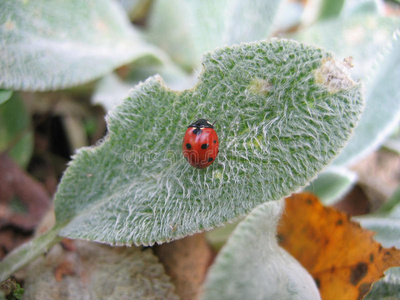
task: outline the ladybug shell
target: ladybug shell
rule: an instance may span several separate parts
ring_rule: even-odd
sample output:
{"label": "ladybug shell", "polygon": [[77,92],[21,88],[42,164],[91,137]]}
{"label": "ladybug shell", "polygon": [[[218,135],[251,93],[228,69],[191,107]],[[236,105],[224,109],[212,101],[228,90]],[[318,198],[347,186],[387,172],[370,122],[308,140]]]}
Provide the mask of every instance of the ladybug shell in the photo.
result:
{"label": "ladybug shell", "polygon": [[208,121],[201,119],[194,123],[189,126],[186,132],[183,140],[182,147],[183,154],[189,164],[196,168],[201,169],[206,168],[213,163],[218,153],[219,142],[217,134],[212,125]]}

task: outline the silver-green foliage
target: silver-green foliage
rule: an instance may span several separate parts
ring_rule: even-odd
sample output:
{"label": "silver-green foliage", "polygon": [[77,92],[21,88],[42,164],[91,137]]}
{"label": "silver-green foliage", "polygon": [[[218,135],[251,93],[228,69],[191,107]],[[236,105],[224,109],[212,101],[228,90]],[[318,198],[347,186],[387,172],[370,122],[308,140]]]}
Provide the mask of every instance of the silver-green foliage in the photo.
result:
{"label": "silver-green foliage", "polygon": [[219,253],[214,263],[209,270],[205,283],[202,299],[210,300],[269,299],[315,300],[320,298],[318,290],[312,277],[292,256],[279,246],[276,239],[276,228],[282,212],[284,203],[276,201],[264,204],[254,209],[237,227],[225,246]]}
{"label": "silver-green foliage", "polygon": [[400,27],[400,20],[397,18],[388,18],[379,16],[373,13],[362,13],[353,15],[346,17],[337,18],[317,23],[310,27],[295,34],[293,38],[302,42],[307,42],[332,52],[340,58],[351,57],[353,66],[349,71],[354,79],[365,79],[371,77],[373,72],[373,67],[376,62],[377,55],[382,52],[383,49],[391,39],[394,31]]}
{"label": "silver-green foliage", "polygon": [[[266,201],[278,200],[305,185],[334,158],[344,144],[355,125],[363,106],[360,85],[351,81],[340,66],[323,50],[286,40],[274,40],[224,48],[205,55],[203,59],[204,69],[194,89],[181,92],[170,91],[158,77],[151,78],[131,91],[130,96],[107,117],[109,133],[99,146],[80,150],[68,168],[59,186],[55,201],[57,223],[66,225],[60,232],[61,236],[99,241],[114,244],[140,244],[147,245],[164,242],[217,226],[246,214],[254,207]],[[218,121],[216,128],[220,141],[220,152],[215,163],[205,170],[194,169],[183,159],[181,147],[182,139],[187,126],[198,117]]]}
{"label": "silver-green foliage", "polygon": [[329,168],[323,172],[319,174],[317,178],[310,183],[305,189],[305,190],[314,194],[318,197],[320,201],[326,205],[331,205],[344,196],[353,187],[356,182],[357,178],[357,174],[350,171],[344,168],[336,168],[332,167],[334,168]]}
{"label": "silver-green foliage", "polygon": [[335,165],[340,165],[349,164],[365,156],[379,147],[390,134],[398,124],[400,120],[400,90],[399,86],[400,80],[400,30],[394,34],[389,46],[375,62],[376,66],[372,71],[372,75],[366,82],[366,107],[353,137],[346,146],[343,152],[335,161]]}
{"label": "silver-green foliage", "polygon": [[147,35],[150,41],[167,51],[176,62],[190,70],[200,64],[201,55],[218,47],[227,46],[240,43],[261,40],[269,37],[276,12],[281,0],[274,0],[266,1],[262,0],[244,1],[222,0],[217,1],[211,0],[159,0],[154,3],[148,23]]}
{"label": "silver-green foliage", "polygon": [[128,95],[128,91],[134,86],[148,78],[156,74],[160,75],[170,88],[181,90],[185,87],[189,87],[193,86],[193,82],[196,78],[193,76],[188,76],[181,70],[172,64],[167,62],[162,64],[158,61],[155,63],[148,63],[140,64],[141,60],[138,60],[133,66],[132,70],[129,74],[128,77],[123,80],[115,73],[110,73],[97,82],[95,91],[92,95],[92,103],[96,103],[100,104],[108,111],[123,100]]}
{"label": "silver-green foliage", "polygon": [[354,66],[350,71],[355,78],[364,80],[366,92],[366,107],[359,124],[352,138],[333,164],[339,166],[344,166],[354,163],[377,148],[391,132],[400,119],[400,89],[398,88],[400,80],[400,48],[399,31],[395,29],[400,27],[400,19],[380,17],[374,14],[358,14],[347,18],[340,18],[318,24],[302,32],[295,37],[299,40],[312,43],[334,52],[339,57],[352,57]]}
{"label": "silver-green foliage", "polygon": [[140,36],[130,24],[127,17],[119,6],[110,0],[93,0],[83,1],[75,0],[35,1],[13,0],[5,0],[0,2],[0,87],[16,90],[54,90],[68,87],[89,81],[106,74],[118,66],[131,61],[141,56],[155,52],[141,40]]}

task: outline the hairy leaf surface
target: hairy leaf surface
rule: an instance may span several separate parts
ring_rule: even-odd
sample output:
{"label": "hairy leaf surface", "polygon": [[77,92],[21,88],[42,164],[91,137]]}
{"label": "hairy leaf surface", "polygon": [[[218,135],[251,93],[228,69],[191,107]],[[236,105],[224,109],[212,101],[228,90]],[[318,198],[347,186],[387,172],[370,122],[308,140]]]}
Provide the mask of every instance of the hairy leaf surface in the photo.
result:
{"label": "hairy leaf surface", "polygon": [[0,61],[0,87],[16,90],[26,90],[35,91],[52,90],[69,87],[89,81],[108,73],[113,69],[138,57],[150,54],[155,52],[141,40],[140,36],[129,23],[128,19],[120,7],[114,2],[107,0],[92,0],[84,1],[74,0],[38,1],[6,0],[0,3]]}
{"label": "hairy leaf surface", "polygon": [[284,205],[283,201],[263,204],[252,211],[237,227],[209,270],[205,284],[204,293],[202,299],[227,299],[231,300],[242,299],[274,299],[315,300],[320,298],[316,284],[308,272],[291,255],[278,245],[276,238],[277,225]]}
{"label": "hairy leaf surface", "polygon": [[339,165],[351,164],[364,157],[379,147],[390,134],[398,124],[400,120],[400,90],[399,86],[400,78],[400,29],[394,35],[389,47],[383,53],[384,57],[379,57],[376,62],[376,68],[372,77],[366,83],[366,107],[354,135],[346,146],[344,150],[335,161],[334,164]]}
{"label": "hairy leaf surface", "polygon": [[[349,79],[343,70],[328,53],[322,50],[287,40],[274,40],[223,48],[207,54],[203,58],[204,69],[194,89],[178,92],[169,90],[158,76],[151,78],[131,91],[129,97],[107,115],[109,134],[98,147],[80,149],[64,175],[55,199],[57,222],[68,223],[60,232],[62,236],[99,241],[114,244],[150,244],[160,243],[212,228],[245,215],[256,206],[266,201],[278,200],[305,185],[334,158],[344,144],[355,125],[363,106],[360,86]],[[195,169],[186,162],[182,154],[181,145],[187,126],[198,118],[205,118],[211,121],[218,121],[215,126],[219,136],[220,152],[215,162],[205,170]]]}
{"label": "hairy leaf surface", "polygon": [[356,162],[376,149],[391,132],[400,119],[400,90],[397,85],[400,80],[400,43],[399,36],[400,20],[396,18],[389,18],[379,17],[375,14],[360,14],[352,17],[337,19],[314,26],[296,37],[300,40],[312,43],[334,52],[337,56],[351,57],[349,65],[354,65],[349,71],[354,78],[364,80],[366,92],[366,106],[359,125],[355,131],[354,135],[340,155],[333,164],[339,166],[345,166]]}
{"label": "hairy leaf surface", "polygon": [[268,37],[272,29],[272,24],[275,18],[278,7],[281,1],[277,0],[263,1],[265,0],[241,1],[221,0],[217,1],[211,0],[160,0],[155,2],[149,19],[147,35],[150,41],[168,52],[174,60],[182,66],[191,69],[199,66],[202,53],[219,47],[264,39]]}
{"label": "hairy leaf surface", "polygon": [[387,44],[391,40],[393,32],[400,27],[400,20],[396,18],[379,17],[376,13],[364,13],[351,16],[333,19],[318,23],[305,30],[301,31],[293,37],[297,40],[313,44],[333,52],[339,57],[342,58],[352,57],[350,72],[354,79],[363,79],[370,78],[373,72],[373,68],[377,56]]}

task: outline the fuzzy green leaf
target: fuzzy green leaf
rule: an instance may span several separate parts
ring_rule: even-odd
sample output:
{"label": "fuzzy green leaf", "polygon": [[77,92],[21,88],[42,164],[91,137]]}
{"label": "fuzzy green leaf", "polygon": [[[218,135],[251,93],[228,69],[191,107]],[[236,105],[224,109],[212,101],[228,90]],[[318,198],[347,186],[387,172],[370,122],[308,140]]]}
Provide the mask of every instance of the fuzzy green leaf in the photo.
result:
{"label": "fuzzy green leaf", "polygon": [[153,49],[146,45],[138,34],[130,24],[122,9],[114,2],[107,0],[97,0],[81,1],[77,0],[35,1],[13,0],[0,1],[0,51],[0,87],[18,90],[51,90],[69,87],[89,81],[108,73],[113,69],[144,55],[155,53]]}
{"label": "fuzzy green leaf", "polygon": [[313,44],[333,52],[341,59],[349,57],[353,59],[352,64],[354,65],[349,71],[354,79],[364,79],[372,77],[373,68],[376,63],[377,54],[382,52],[383,49],[392,38],[393,32],[400,27],[400,18],[393,18],[381,17],[375,14],[357,14],[346,18],[340,18],[318,23],[305,30],[301,31],[297,34],[293,36],[296,40]]}
{"label": "fuzzy green leaf", "polygon": [[237,227],[225,246],[220,252],[207,275],[202,299],[227,299],[231,300],[242,299],[299,299],[309,300],[320,299],[318,290],[312,277],[292,256],[279,246],[276,239],[276,229],[282,210],[284,201],[263,204],[252,211],[250,215],[242,222]]}
{"label": "fuzzy green leaf", "polygon": [[216,228],[206,233],[206,237],[207,241],[213,249],[217,252],[224,246],[234,230],[242,220],[243,219],[240,219],[232,223],[228,223],[224,224],[224,226]]}
{"label": "fuzzy green leaf", "polygon": [[[266,201],[278,200],[303,186],[331,161],[345,143],[356,123],[363,106],[360,85],[354,83],[325,51],[288,40],[274,40],[224,48],[208,54],[203,59],[204,69],[194,89],[178,92],[169,90],[159,77],[151,78],[131,91],[129,97],[108,115],[109,134],[98,147],[81,149],[65,173],[57,192],[55,202],[57,222],[68,223],[60,232],[61,236],[99,241],[114,244],[139,244],[150,245],[176,239],[223,224],[246,214],[256,206]],[[220,141],[220,152],[215,163],[205,170],[194,169],[183,158],[181,147],[182,139],[188,124],[200,117],[218,121],[216,127]]]}
{"label": "fuzzy green leaf", "polygon": [[128,95],[128,91],[134,86],[148,78],[157,74],[160,75],[170,88],[181,90],[191,82],[192,77],[187,76],[184,72],[172,64],[168,63],[160,64],[160,62],[144,62],[142,65],[140,60],[135,63],[130,65],[130,71],[124,80],[120,79],[117,74],[111,73],[104,77],[97,83],[95,92],[92,96],[92,102],[100,104],[108,111]]}
{"label": "fuzzy green leaf", "polygon": [[391,132],[400,119],[400,90],[398,86],[400,79],[400,53],[398,33],[393,34],[396,28],[400,28],[400,20],[396,18],[385,18],[370,14],[360,14],[347,19],[340,19],[316,25],[296,37],[300,40],[313,43],[332,51],[339,56],[346,57],[352,56],[354,66],[350,71],[355,78],[365,80],[366,96],[366,107],[360,122],[351,140],[333,164],[339,166],[352,164],[377,148]]}
{"label": "fuzzy green leaf", "polygon": [[400,30],[393,37],[389,47],[384,53],[384,56],[379,58],[376,63],[377,66],[373,76],[366,82],[366,107],[359,124],[355,131],[354,135],[338,158],[334,162],[335,165],[343,165],[350,164],[364,157],[379,147],[392,132],[398,124],[400,120],[400,90],[399,86],[400,80]]}
{"label": "fuzzy green leaf", "polygon": [[195,0],[158,0],[154,4],[149,21],[149,28],[147,32],[149,40],[156,44],[169,53],[177,63],[190,70],[200,64],[201,54],[219,47],[264,39],[269,36],[276,13],[281,0],[274,0],[266,1],[262,0],[244,1],[218,0],[220,1],[208,0],[199,1]]}
{"label": "fuzzy green leaf", "polygon": [[131,88],[131,86],[122,80],[114,73],[110,73],[97,82],[95,91],[92,95],[92,100],[91,98],[92,103],[102,105],[106,111],[110,111],[113,107],[124,99],[128,94],[128,92]]}
{"label": "fuzzy green leaf", "polygon": [[358,176],[354,173],[346,169],[338,168],[330,168],[325,171],[319,174],[317,178],[310,183],[305,189],[305,190],[314,194],[320,199],[320,201],[326,205],[332,205],[338,200],[342,198],[354,185]]}

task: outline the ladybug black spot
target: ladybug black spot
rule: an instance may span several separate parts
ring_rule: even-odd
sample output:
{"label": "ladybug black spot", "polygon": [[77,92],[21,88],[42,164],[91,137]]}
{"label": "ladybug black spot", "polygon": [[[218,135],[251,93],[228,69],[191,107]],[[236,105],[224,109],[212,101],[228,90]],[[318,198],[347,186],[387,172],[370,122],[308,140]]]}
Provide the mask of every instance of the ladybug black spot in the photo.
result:
{"label": "ladybug black spot", "polygon": [[214,145],[217,141],[215,140],[213,141]]}
{"label": "ladybug black spot", "polygon": [[189,143],[187,143],[186,146],[187,149],[191,149],[191,144]]}
{"label": "ladybug black spot", "polygon": [[213,158],[211,156],[208,160],[208,162],[214,161],[213,160]]}
{"label": "ladybug black spot", "polygon": [[191,132],[196,135],[200,135],[202,132],[202,130],[198,128],[195,129]]}
{"label": "ladybug black spot", "polygon": [[202,149],[206,149],[210,146],[207,144],[202,144],[201,147]]}

